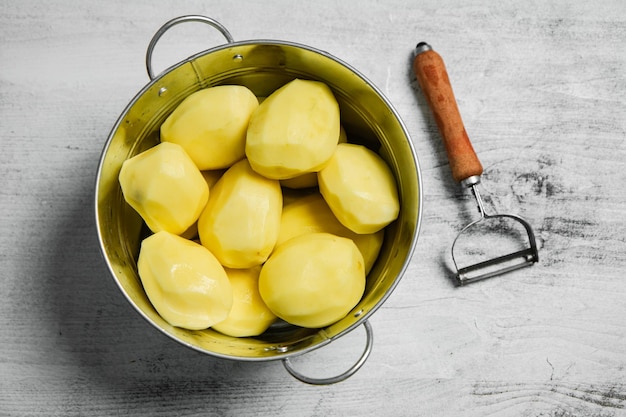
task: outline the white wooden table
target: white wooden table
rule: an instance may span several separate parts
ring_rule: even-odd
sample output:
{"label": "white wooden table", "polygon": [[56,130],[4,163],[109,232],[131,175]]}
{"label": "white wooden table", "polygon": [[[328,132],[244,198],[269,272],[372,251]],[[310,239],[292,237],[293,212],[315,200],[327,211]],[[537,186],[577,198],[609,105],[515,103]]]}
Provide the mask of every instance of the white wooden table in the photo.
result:
{"label": "white wooden table", "polygon": [[[448,1],[238,2],[198,1],[3,1],[0,9],[0,416],[148,415],[203,416],[621,416],[626,415],[626,221],[626,4],[622,0],[535,2]],[[124,107],[148,81],[143,59],[149,39],[163,22],[183,14],[204,14],[218,19],[239,40],[267,38],[289,40],[323,49],[356,67],[385,92],[406,123],[419,157],[424,188],[423,224],[412,263],[391,297],[371,318],[375,334],[373,353],[360,371],[343,383],[322,387],[306,385],[290,377],[279,362],[245,363],[217,359],[189,350],[157,332],[132,309],[110,278],[97,243],[93,210],[95,170],[107,135]],[[485,168],[483,187],[489,209],[520,214],[531,220],[537,234],[541,261],[531,268],[459,288],[452,286],[445,266],[454,235],[476,212],[470,196],[453,183],[435,125],[423,102],[410,67],[411,50],[419,40],[429,41],[446,61],[466,126]],[[164,37],[155,52],[155,65],[160,70],[192,54],[223,42],[221,35],[206,26],[190,24]],[[363,349],[364,331],[362,327],[296,362],[304,372],[334,374],[348,367]]]}

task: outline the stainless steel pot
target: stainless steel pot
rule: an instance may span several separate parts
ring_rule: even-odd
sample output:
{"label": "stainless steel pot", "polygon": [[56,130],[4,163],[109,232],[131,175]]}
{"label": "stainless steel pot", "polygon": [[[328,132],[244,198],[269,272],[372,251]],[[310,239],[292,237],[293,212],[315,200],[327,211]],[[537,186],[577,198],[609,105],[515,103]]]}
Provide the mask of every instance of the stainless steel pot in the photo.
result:
{"label": "stainless steel pot", "polygon": [[[102,251],[109,269],[121,291],[135,309],[155,328],[185,346],[216,357],[244,361],[280,360],[289,372],[301,381],[313,384],[328,384],[346,379],[362,366],[371,351],[373,335],[368,319],[388,298],[405,272],[416,243],[421,219],[421,179],[418,161],[406,128],[391,104],[377,88],[355,69],[324,51],[287,41],[269,40],[254,40],[235,42],[226,28],[211,18],[193,15],[175,18],[165,24],[157,31],[148,47],[146,61],[150,81],[127,106],[115,124],[105,144],[97,173],[95,196],[97,231]],[[306,329],[288,325],[275,325],[259,337],[239,338],[229,337],[212,330],[192,331],[171,326],[159,316],[146,296],[137,273],[136,262],[142,236],[142,220],[124,201],[118,181],[121,162],[159,143],[159,127],[165,119],[184,98],[199,89],[222,84],[238,84],[247,86],[259,97],[265,96],[294,78],[312,79],[324,82],[332,89],[340,105],[342,123],[351,141],[357,141],[378,151],[391,167],[398,185],[401,207],[399,218],[386,229],[384,242],[378,259],[368,276],[364,297],[345,318],[323,329]],[[161,35],[175,25],[191,21],[204,22],[218,29],[227,39],[227,43],[196,54],[155,76],[152,70],[152,52]],[[329,378],[311,378],[295,370],[289,359],[326,345],[360,325],[366,328],[366,346],[359,360],[346,371]]]}

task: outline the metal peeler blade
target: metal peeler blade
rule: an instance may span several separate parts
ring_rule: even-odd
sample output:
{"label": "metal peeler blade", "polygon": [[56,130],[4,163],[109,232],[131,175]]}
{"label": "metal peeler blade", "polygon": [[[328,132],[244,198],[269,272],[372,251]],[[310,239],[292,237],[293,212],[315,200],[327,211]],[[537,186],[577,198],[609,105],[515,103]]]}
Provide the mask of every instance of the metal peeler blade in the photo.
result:
{"label": "metal peeler blade", "polygon": [[[482,198],[477,186],[480,181],[480,177],[471,177],[466,180],[462,181],[462,185],[470,188],[476,200],[480,218],[467,225],[459,232],[452,245],[451,253],[453,262],[457,272],[454,277],[455,285],[463,285],[509,272],[525,267],[530,266],[539,261],[538,250],[534,233],[532,227],[529,222],[519,215],[509,214],[487,214]],[[485,221],[493,219],[509,219],[522,225],[527,235],[528,243],[529,247],[524,249],[503,255],[484,261],[460,268],[457,262],[455,254],[455,248],[460,237],[474,227]]]}

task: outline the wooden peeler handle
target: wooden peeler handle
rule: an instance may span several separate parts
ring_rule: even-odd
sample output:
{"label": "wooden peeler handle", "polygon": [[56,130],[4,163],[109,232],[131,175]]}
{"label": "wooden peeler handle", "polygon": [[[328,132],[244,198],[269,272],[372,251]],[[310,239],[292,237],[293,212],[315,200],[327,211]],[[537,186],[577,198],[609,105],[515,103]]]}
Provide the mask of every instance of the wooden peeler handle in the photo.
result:
{"label": "wooden peeler handle", "polygon": [[421,42],[416,46],[413,68],[420,87],[432,111],[442,137],[452,172],[453,177],[457,182],[461,182],[471,177],[480,177],[483,171],[482,166],[471,144],[463,123],[443,60],[427,43]]}

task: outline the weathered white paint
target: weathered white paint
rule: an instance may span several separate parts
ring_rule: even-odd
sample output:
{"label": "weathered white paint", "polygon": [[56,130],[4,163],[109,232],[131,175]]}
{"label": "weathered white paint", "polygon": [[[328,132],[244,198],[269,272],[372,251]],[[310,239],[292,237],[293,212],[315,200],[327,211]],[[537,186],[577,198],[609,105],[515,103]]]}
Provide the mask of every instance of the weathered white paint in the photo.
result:
{"label": "weathered white paint", "polygon": [[[374,1],[261,2],[171,1],[43,2],[24,0],[0,4],[0,415],[25,416],[119,415],[288,416],[626,416],[626,222],[626,143],[626,3],[620,0],[552,2]],[[92,204],[95,172],[104,140],[126,104],[148,80],[144,68],[144,51],[155,29],[172,17],[191,13],[213,16],[227,26],[236,39],[275,38],[307,44],[328,51],[356,67],[384,91],[404,119],[419,155],[424,183],[424,224],[411,266],[393,294],[372,319],[375,334],[374,351],[365,366],[349,380],[330,387],[312,387],[293,380],[278,363],[251,364],[219,360],[188,350],[156,332],[131,309],[109,276],[97,247]],[[410,54],[416,42],[428,40],[446,61],[466,126],[485,168],[483,187],[489,209],[522,214],[536,227],[542,261],[532,268],[462,288],[453,287],[447,277],[448,250],[456,232],[476,214],[472,200],[452,182],[439,138],[410,69]],[[224,41],[219,34],[201,25],[190,25],[165,36],[154,54],[158,71],[191,54]],[[330,375],[347,368],[363,347],[362,328],[315,353],[293,362],[307,372]]]}

